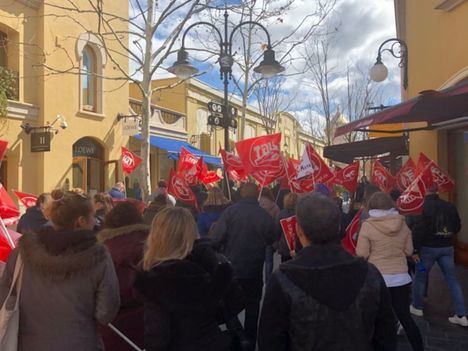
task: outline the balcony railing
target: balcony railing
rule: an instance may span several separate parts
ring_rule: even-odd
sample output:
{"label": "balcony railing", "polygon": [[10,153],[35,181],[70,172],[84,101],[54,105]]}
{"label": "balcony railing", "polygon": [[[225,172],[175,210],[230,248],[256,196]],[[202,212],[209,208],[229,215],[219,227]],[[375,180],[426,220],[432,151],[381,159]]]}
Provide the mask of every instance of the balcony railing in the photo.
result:
{"label": "balcony railing", "polygon": [[[154,106],[152,106],[151,110],[151,114],[154,115],[155,108],[156,109],[160,111],[161,120],[162,119],[164,123],[169,124],[175,124],[180,119],[184,117],[184,115],[168,110]],[[130,100],[130,106],[135,113],[139,115],[141,115],[142,105],[141,107],[141,102],[136,100]]]}

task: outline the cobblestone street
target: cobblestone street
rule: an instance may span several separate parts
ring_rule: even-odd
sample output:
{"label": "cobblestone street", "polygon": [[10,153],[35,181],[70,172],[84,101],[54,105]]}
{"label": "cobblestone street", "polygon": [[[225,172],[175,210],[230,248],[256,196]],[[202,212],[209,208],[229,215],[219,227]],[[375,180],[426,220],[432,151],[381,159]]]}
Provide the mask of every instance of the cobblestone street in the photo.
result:
{"label": "cobblestone street", "polygon": [[[468,350],[468,329],[450,324],[447,318],[453,315],[453,310],[451,297],[447,286],[437,264],[432,270],[430,274],[429,293],[428,302],[426,303],[424,312],[425,318],[414,317],[421,331],[425,344],[425,351],[440,351],[444,350],[457,351],[464,351]],[[457,267],[459,280],[465,295],[465,304],[468,299],[468,268]],[[411,351],[412,349],[404,336],[399,336],[399,346],[398,351]]]}

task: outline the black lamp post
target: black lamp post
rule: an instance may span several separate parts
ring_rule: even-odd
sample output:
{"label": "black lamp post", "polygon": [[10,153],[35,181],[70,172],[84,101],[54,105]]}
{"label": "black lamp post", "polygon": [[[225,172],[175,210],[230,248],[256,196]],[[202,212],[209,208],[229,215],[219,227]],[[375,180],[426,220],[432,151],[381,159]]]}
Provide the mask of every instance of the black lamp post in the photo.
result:
{"label": "black lamp post", "polygon": [[[403,86],[406,91],[408,84],[408,48],[406,42],[400,39],[396,38],[392,38],[383,42],[379,47],[376,62],[370,70],[369,74],[371,79],[376,82],[381,82],[386,79],[388,75],[388,71],[387,67],[383,64],[382,59],[382,53],[386,51],[390,53],[394,57],[400,59],[399,67],[403,69]],[[388,42],[393,44],[388,48],[384,49],[384,47]]]}
{"label": "black lamp post", "polygon": [[260,74],[265,78],[270,78],[286,70],[275,58],[275,53],[271,45],[270,35],[265,27],[259,23],[254,21],[249,21],[241,22],[233,28],[230,35],[228,33],[228,14],[225,10],[224,17],[224,38],[216,26],[208,22],[196,22],[189,26],[185,31],[182,38],[182,46],[178,52],[177,61],[167,70],[181,79],[186,79],[198,72],[198,69],[190,64],[187,51],[185,49],[185,38],[188,31],[192,28],[199,25],[206,25],[212,27],[219,36],[219,43],[220,49],[219,58],[221,78],[224,84],[224,108],[222,112],[223,116],[222,127],[224,128],[225,150],[229,152],[229,129],[231,126],[229,113],[228,94],[228,89],[229,81],[232,77],[232,68],[234,61],[232,55],[232,40],[235,33],[241,26],[249,24],[259,26],[266,34],[268,43],[267,48],[264,52],[264,56],[262,61],[258,66],[254,68],[255,72]]}

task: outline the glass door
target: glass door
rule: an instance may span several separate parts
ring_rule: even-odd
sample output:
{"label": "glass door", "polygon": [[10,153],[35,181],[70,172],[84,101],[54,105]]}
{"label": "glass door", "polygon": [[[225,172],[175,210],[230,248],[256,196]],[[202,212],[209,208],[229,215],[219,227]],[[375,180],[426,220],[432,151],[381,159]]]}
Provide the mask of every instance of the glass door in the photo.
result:
{"label": "glass door", "polygon": [[72,188],[80,188],[84,190],[86,193],[87,189],[86,184],[87,164],[87,159],[84,157],[75,157],[77,158],[73,158],[72,171],[73,180],[72,181]]}

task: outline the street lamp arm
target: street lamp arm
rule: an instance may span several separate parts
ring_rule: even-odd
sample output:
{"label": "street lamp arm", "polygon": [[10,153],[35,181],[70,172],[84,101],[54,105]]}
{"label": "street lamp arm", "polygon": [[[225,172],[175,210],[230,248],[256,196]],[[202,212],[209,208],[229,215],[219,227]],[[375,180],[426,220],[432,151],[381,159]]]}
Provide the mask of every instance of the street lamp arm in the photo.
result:
{"label": "street lamp arm", "polygon": [[[378,50],[378,54],[377,59],[378,62],[381,62],[381,57],[383,52],[387,51],[392,54],[395,58],[405,59],[405,56],[406,58],[408,52],[407,45],[403,40],[396,38],[392,38],[384,41],[380,46]],[[398,53],[394,48],[395,44],[399,44],[402,48],[403,46],[403,52],[399,54]],[[390,42],[394,42],[390,48],[388,49],[383,49],[385,45],[386,44]]]}
{"label": "street lamp arm", "polygon": [[189,30],[193,28],[194,27],[201,25],[206,25],[214,29],[218,35],[221,43],[223,42],[222,34],[221,33],[216,26],[209,22],[202,21],[191,24],[186,30],[185,29],[182,39],[182,46],[184,49],[185,45],[185,38]]}
{"label": "street lamp arm", "polygon": [[[248,24],[256,25],[260,27],[265,33],[267,37],[268,45],[268,49],[271,49],[271,42],[270,35],[265,26],[255,21],[244,21],[235,26],[231,32],[229,39],[230,52],[231,50],[233,37],[236,31],[242,26]],[[231,54],[231,53],[232,52],[228,53]]]}

